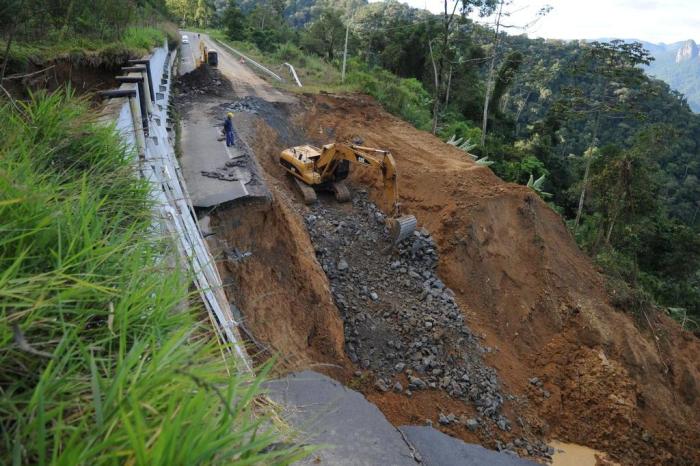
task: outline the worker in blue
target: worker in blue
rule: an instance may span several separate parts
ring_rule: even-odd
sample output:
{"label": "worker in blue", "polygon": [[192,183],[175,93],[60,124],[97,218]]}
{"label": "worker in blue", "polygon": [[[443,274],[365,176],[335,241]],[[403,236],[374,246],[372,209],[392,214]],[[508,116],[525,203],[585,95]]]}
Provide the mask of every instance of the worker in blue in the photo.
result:
{"label": "worker in blue", "polygon": [[224,130],[226,141],[227,148],[228,147],[234,146],[234,136],[233,123],[232,119],[233,117],[233,113],[229,112],[225,119],[224,126]]}

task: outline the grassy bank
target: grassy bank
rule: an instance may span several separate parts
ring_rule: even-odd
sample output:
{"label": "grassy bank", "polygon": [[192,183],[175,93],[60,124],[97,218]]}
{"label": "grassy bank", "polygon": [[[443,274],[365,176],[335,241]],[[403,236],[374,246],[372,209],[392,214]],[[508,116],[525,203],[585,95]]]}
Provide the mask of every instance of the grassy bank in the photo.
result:
{"label": "grassy bank", "polygon": [[[103,66],[122,65],[126,59],[139,57],[149,53],[153,47],[162,45],[166,37],[170,43],[174,43],[178,40],[177,29],[173,24],[165,23],[157,27],[148,27],[134,26],[126,28],[124,32],[117,40],[104,40],[76,35],[61,38],[53,37],[47,37],[42,40],[28,42],[20,41],[14,41],[10,49],[9,62],[9,69],[14,72],[19,72],[25,70],[31,62],[38,65],[57,59],[69,59],[74,65]],[[0,39],[0,50],[5,51],[6,43]]]}
{"label": "grassy bank", "polygon": [[111,128],[95,125],[85,102],[63,93],[35,96],[26,104],[0,101],[0,368],[0,464],[138,464],[142,465],[245,464],[287,464],[299,450],[266,450],[278,437],[260,426],[270,426],[266,416],[253,416],[261,380],[237,375],[230,362],[224,363],[199,310],[181,307],[188,297],[189,278],[171,264],[172,244],[152,234],[151,208],[146,184],[134,176],[131,155]]}

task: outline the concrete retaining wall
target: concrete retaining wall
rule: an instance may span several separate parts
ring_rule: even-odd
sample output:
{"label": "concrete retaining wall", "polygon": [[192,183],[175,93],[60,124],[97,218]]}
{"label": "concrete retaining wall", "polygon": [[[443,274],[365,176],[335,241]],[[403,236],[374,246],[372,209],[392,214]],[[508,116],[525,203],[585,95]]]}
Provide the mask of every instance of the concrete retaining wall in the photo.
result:
{"label": "concrete retaining wall", "polygon": [[[202,301],[209,313],[216,332],[230,355],[234,356],[239,370],[251,371],[251,363],[242,345],[238,331],[238,324],[234,319],[213,258],[203,238],[192,207],[174,150],[174,131],[168,131],[168,107],[170,100],[174,65],[176,60],[176,51],[170,52],[166,45],[154,49],[149,57],[150,79],[155,99],[151,99],[147,73],[130,71],[127,75],[132,79],[144,78],[142,83],[124,83],[117,91],[131,92],[134,97],[117,97],[117,93],[106,91],[103,95],[110,98],[103,111],[103,120],[114,124],[128,147],[133,149],[135,165],[140,176],[149,180],[153,187],[152,194],[155,201],[153,234],[161,236],[169,236],[177,248],[180,264],[188,268],[197,287]],[[146,117],[144,125],[141,116],[143,111],[141,102],[145,102]]]}

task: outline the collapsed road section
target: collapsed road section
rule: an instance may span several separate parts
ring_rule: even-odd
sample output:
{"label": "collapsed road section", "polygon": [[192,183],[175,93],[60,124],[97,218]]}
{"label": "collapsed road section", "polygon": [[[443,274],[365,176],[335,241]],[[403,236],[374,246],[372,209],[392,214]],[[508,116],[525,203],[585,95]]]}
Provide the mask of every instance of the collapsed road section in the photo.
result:
{"label": "collapsed road section", "polygon": [[[250,343],[263,357],[278,356],[282,372],[314,368],[365,394],[395,426],[433,424],[437,429],[463,440],[538,458],[549,452],[540,441],[554,439],[595,447],[622,464],[694,464],[698,458],[697,361],[698,342],[658,315],[652,320],[655,327],[664,331],[664,341],[655,340],[626,313],[612,307],[601,276],[576,246],[561,219],[529,189],[501,182],[488,168],[476,165],[461,151],[385,113],[375,102],[363,96],[305,95],[281,101],[250,93],[258,84],[248,82],[236,96],[221,96],[212,117],[234,110],[237,136],[250,144],[272,198],[266,203],[237,200],[218,207],[210,214],[210,240],[229,296],[251,337]],[[342,204],[321,195],[319,205],[305,207],[279,160],[281,150],[299,145],[354,141],[359,136],[370,146],[388,149],[395,156],[400,177],[402,207],[426,228],[389,256],[381,256],[385,233],[372,202],[381,203],[381,179],[374,171],[353,170],[347,180],[355,202]],[[196,176],[208,179],[200,172],[213,170],[197,166]]]}

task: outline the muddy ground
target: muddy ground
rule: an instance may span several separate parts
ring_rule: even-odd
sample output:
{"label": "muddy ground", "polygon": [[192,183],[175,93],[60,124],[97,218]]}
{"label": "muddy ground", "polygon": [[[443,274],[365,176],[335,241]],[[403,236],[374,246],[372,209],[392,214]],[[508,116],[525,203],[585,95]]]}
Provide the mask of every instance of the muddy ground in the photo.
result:
{"label": "muddy ground", "polygon": [[[230,292],[260,353],[281,355],[282,368],[313,367],[363,391],[395,425],[430,422],[451,436],[544,459],[540,441],[554,438],[600,449],[622,464],[700,464],[700,345],[697,338],[662,315],[646,316],[644,325],[610,304],[603,279],[577,247],[560,218],[528,188],[502,182],[487,167],[477,166],[462,152],[384,112],[374,101],[364,96],[305,95],[296,104],[270,103],[250,97],[236,104],[236,129],[255,151],[273,196],[272,203],[232,207],[212,214],[212,228],[220,239],[219,265]],[[308,142],[349,141],[359,136],[366,145],[390,149],[398,162],[402,203],[425,230],[419,250],[429,260],[416,265],[410,249],[383,257],[376,252],[383,235],[371,205],[383,205],[378,175],[355,168],[349,182],[355,202],[343,206],[323,197],[318,206],[303,206],[276,158],[282,148]],[[496,410],[478,399],[485,394],[499,402]]]}

